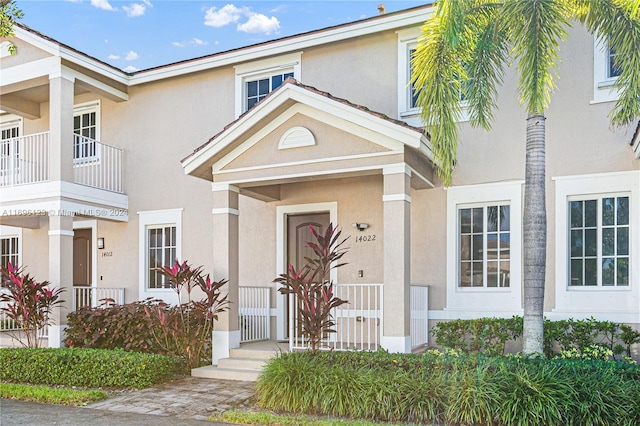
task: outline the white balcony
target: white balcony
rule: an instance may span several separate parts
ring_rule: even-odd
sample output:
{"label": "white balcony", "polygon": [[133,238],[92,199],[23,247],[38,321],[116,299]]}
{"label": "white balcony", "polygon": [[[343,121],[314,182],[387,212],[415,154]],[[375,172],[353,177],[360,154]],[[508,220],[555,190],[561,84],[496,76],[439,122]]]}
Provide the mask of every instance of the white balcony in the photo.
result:
{"label": "white balcony", "polygon": [[[0,187],[9,187],[46,182],[50,180],[50,172],[49,131],[0,141]],[[78,135],[74,135],[73,183],[117,193],[123,194],[122,177],[122,168],[123,150],[95,140]]]}

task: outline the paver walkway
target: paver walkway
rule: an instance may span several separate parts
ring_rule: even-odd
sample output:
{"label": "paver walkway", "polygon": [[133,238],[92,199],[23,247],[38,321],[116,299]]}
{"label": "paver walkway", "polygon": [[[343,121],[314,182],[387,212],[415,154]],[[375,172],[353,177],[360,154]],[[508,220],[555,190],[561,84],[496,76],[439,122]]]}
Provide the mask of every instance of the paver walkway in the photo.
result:
{"label": "paver walkway", "polygon": [[127,392],[115,397],[88,405],[87,408],[120,412],[124,412],[165,416],[174,416],[185,419],[192,419],[203,420],[215,413],[225,411],[234,408],[244,408],[251,405],[255,386],[255,382],[204,379],[191,377],[187,377],[176,381],[137,391]]}

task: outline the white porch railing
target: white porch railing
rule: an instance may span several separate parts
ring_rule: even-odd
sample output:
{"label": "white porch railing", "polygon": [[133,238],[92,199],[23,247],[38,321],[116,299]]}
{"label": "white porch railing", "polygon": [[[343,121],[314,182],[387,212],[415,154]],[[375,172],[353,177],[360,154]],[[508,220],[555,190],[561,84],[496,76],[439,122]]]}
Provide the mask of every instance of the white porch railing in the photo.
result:
{"label": "white porch railing", "polygon": [[[6,312],[0,310],[0,332],[17,331],[21,329],[21,328],[13,319],[8,316]],[[38,331],[38,338],[48,338],[48,327],[44,327]],[[6,307],[11,302],[6,302],[0,301],[0,308]],[[8,291],[4,289],[0,289],[0,294],[7,292]]]}
{"label": "white porch railing", "polygon": [[243,286],[239,286],[239,322],[241,334],[240,343],[270,339],[270,297],[271,287]]}
{"label": "white porch railing", "polygon": [[[335,296],[349,302],[334,309],[332,314],[336,324],[335,328],[336,332],[328,335],[325,343],[326,347],[336,350],[362,350],[375,351],[380,346],[383,320],[383,284],[339,284],[334,286]],[[428,287],[424,285],[410,285],[410,329],[412,349],[419,349],[428,343]],[[290,309],[290,350],[307,349],[309,343],[302,337],[299,327],[297,309]],[[297,306],[295,298],[291,297],[289,306]]]}
{"label": "white porch railing", "polygon": [[0,140],[0,187],[45,182],[49,180],[49,132],[45,132],[15,138]]}
{"label": "white porch railing", "polygon": [[412,284],[410,288],[410,310],[411,308],[410,319],[411,323],[410,328],[412,349],[418,349],[428,344],[429,327],[428,322],[428,286],[424,285]]}
{"label": "white porch railing", "polygon": [[74,162],[73,166],[74,174],[74,182],[79,184],[115,192],[122,193],[122,158],[123,150],[86,137],[74,134]]}
{"label": "white porch railing", "polygon": [[104,299],[112,299],[114,303],[120,305],[124,304],[124,288],[102,287],[78,286],[73,286],[72,312],[80,308],[85,307],[96,307],[100,305],[104,302]]}
{"label": "white porch railing", "polygon": [[[349,302],[333,310],[333,315],[336,333],[331,333],[326,337],[325,346],[336,350],[376,350],[380,344],[382,324],[383,301],[382,294],[382,284],[335,284],[334,289],[335,296]],[[289,321],[290,331],[289,337],[290,350],[307,349],[309,343],[302,337],[298,321],[298,314],[297,309],[290,309],[290,317]],[[293,296],[290,299],[291,306],[297,306],[297,302]]]}

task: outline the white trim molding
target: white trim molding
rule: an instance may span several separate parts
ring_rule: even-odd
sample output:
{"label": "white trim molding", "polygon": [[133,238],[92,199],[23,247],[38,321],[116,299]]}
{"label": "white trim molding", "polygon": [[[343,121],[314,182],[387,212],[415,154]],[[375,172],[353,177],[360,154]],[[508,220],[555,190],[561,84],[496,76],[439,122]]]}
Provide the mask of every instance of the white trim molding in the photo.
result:
{"label": "white trim molding", "polygon": [[[551,312],[556,315],[567,315],[576,317],[593,316],[599,319],[610,319],[613,312],[620,318],[640,318],[640,285],[638,278],[640,272],[637,253],[640,253],[640,171],[628,171],[609,173],[554,177],[555,189],[555,307]],[[569,287],[568,282],[569,273],[568,260],[569,247],[568,228],[569,213],[568,204],[571,198],[592,195],[597,198],[605,194],[623,194],[629,196],[629,244],[629,286],[617,287]]]}
{"label": "white trim molding", "polygon": [[[483,316],[500,316],[512,312],[522,313],[522,197],[523,181],[514,181],[450,187],[446,189],[447,195],[447,229],[446,250],[447,257],[446,278],[446,304],[445,311],[454,311],[456,316],[464,312],[474,311]],[[499,202],[506,203],[510,205],[510,283],[509,287],[487,288],[459,288],[458,283],[458,270],[459,266],[458,253],[459,247],[458,224],[458,208],[476,205]]]}
{"label": "white trim molding", "polygon": [[213,215],[220,214],[228,214],[232,215],[239,216],[239,211],[238,209],[230,208],[214,208],[212,209],[212,213]]}
{"label": "white trim molding", "polygon": [[411,203],[411,198],[412,197],[407,194],[384,194],[382,198],[383,202],[394,201],[407,201],[405,202]]}
{"label": "white trim molding", "polygon": [[381,347],[388,351],[390,353],[412,353],[411,336],[387,336],[383,335],[381,338]]}

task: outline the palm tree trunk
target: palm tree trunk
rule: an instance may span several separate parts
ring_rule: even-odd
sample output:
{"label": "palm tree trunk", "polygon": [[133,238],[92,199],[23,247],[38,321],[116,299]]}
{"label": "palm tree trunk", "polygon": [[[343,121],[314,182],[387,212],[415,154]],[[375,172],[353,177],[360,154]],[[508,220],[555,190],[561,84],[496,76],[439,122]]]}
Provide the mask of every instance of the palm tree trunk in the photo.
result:
{"label": "palm tree trunk", "polygon": [[543,114],[530,114],[527,119],[526,142],[526,165],[524,207],[523,228],[524,285],[524,311],[523,354],[543,353],[544,296],[545,284],[546,250],[546,233],[547,229],[546,216],[545,177],[545,118]]}

